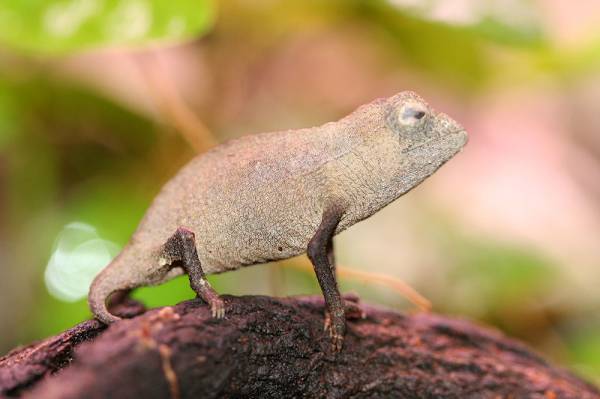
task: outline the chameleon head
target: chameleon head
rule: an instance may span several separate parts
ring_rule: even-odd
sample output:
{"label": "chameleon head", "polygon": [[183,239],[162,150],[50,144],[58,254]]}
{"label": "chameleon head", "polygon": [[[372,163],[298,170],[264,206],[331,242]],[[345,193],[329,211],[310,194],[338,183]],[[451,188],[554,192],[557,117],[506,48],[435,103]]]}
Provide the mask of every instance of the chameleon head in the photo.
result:
{"label": "chameleon head", "polygon": [[384,113],[386,127],[396,136],[399,144],[399,149],[403,155],[403,159],[411,164],[411,170],[422,169],[425,173],[432,167],[431,173],[461,150],[467,141],[468,137],[464,128],[444,113],[439,113],[435,111],[421,98],[413,92],[402,92],[388,99]]}

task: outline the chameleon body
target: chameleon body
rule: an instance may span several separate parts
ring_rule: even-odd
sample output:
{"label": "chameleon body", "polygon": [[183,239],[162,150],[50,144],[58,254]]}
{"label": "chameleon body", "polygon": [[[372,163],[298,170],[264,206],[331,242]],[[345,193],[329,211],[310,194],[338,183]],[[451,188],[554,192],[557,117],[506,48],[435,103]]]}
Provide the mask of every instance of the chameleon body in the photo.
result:
{"label": "chameleon body", "polygon": [[90,308],[99,320],[109,323],[119,319],[107,311],[106,302],[111,293],[141,286],[159,284],[187,271],[193,289],[211,305],[214,316],[223,317],[224,305],[205,278],[205,274],[219,273],[250,265],[288,258],[307,252],[313,264],[327,304],[328,327],[336,349],[340,349],[345,328],[344,305],[337,289],[331,237],[352,225],[370,216],[420,183],[461,150],[468,138],[464,129],[445,114],[435,112],[418,96],[411,92],[403,92],[389,98],[375,100],[338,121],[311,128],[250,135],[221,145],[193,159],[164,186],[151,205],[127,246],[95,279],[89,293]]}

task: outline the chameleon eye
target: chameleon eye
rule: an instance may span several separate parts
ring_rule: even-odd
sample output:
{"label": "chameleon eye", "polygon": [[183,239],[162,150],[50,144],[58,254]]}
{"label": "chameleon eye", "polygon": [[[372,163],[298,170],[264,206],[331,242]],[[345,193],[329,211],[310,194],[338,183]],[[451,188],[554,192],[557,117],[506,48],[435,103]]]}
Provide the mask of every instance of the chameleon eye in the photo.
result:
{"label": "chameleon eye", "polygon": [[415,125],[425,117],[427,113],[427,109],[422,105],[418,103],[410,103],[403,105],[400,109],[398,119],[400,124],[405,125]]}

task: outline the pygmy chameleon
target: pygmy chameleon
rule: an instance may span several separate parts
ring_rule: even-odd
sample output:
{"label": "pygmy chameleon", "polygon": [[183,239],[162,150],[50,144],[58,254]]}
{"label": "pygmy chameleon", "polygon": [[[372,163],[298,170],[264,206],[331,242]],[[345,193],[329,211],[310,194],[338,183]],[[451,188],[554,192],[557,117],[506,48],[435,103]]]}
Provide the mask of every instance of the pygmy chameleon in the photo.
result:
{"label": "pygmy chameleon", "polygon": [[370,216],[420,183],[461,150],[468,140],[465,130],[447,115],[435,111],[414,92],[402,92],[388,98],[378,99],[357,109],[342,119],[316,127],[250,135],[223,144],[194,158],[166,183],[149,208],[129,242],[118,256],[94,278],[89,294],[89,305],[96,318],[107,324],[119,319],[107,310],[107,299],[115,292],[164,282],[186,272],[193,290],[210,305],[213,317],[222,318],[225,314],[224,302],[207,281],[205,274],[219,273],[251,265],[289,258],[306,252],[312,263],[326,303],[326,326],[336,351],[341,349],[346,326],[345,305],[337,287],[332,237],[354,224]]}

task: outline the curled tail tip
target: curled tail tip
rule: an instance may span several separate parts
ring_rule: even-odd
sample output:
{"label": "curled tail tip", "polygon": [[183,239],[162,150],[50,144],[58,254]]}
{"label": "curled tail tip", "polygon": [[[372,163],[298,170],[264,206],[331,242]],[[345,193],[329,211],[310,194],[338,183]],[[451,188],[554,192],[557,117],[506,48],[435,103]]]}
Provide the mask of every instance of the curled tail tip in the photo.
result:
{"label": "curled tail tip", "polygon": [[109,325],[118,321],[122,320],[123,319],[110,313],[107,309],[105,311],[101,311],[97,313],[93,311],[94,315],[95,318],[101,322],[107,325]]}
{"label": "curled tail tip", "polygon": [[109,325],[118,321],[122,320],[122,318],[113,315],[107,316],[102,316],[96,315],[95,318],[101,322],[107,325]]}
{"label": "curled tail tip", "polygon": [[108,309],[106,305],[106,298],[102,299],[99,301],[95,300],[91,295],[88,301],[90,309],[94,317],[101,322],[108,325],[120,320],[121,318],[112,314]]}
{"label": "curled tail tip", "polygon": [[115,290],[107,288],[98,277],[91,285],[88,297],[89,308],[96,319],[107,325],[115,322],[121,320],[121,318],[112,314],[107,307],[107,302],[110,296]]}

